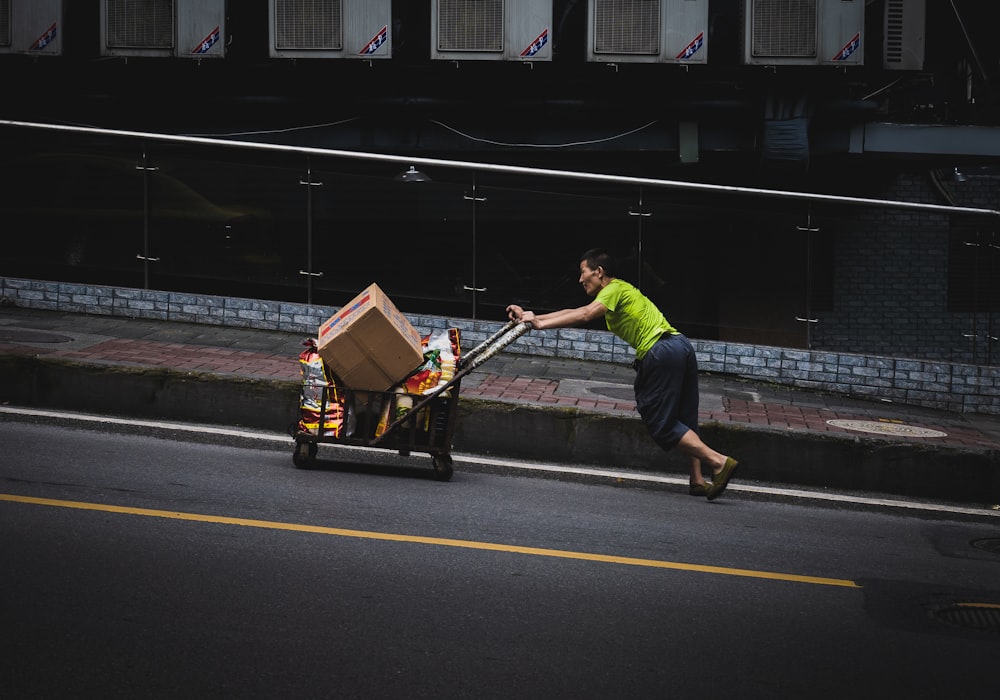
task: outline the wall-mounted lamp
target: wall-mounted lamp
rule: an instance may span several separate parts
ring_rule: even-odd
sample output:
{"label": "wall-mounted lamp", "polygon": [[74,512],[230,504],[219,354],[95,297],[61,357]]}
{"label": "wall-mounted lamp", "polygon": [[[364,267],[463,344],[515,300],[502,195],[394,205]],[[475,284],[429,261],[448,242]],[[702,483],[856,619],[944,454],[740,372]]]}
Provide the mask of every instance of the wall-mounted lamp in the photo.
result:
{"label": "wall-mounted lamp", "polygon": [[399,182],[422,182],[431,181],[430,177],[421,171],[417,170],[412,164],[409,169],[397,175],[394,179]]}
{"label": "wall-mounted lamp", "polygon": [[966,182],[967,178],[959,169],[958,167],[955,167],[952,177],[953,182],[958,183],[962,183]]}

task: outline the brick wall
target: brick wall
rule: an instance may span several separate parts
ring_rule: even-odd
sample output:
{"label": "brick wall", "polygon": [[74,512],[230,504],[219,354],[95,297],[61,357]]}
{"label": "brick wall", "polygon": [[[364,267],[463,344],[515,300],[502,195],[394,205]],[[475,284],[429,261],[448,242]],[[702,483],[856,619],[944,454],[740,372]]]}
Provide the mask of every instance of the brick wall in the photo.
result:
{"label": "brick wall", "polygon": [[[1000,368],[966,364],[814,350],[791,349],[724,342],[693,340],[702,371],[869,399],[885,400],[962,412],[1000,415]],[[0,277],[0,301],[22,307],[67,312],[210,324],[281,331],[310,335],[339,308],[282,302],[30,280]],[[607,331],[561,329],[524,335],[505,350],[512,353],[628,364],[634,356],[631,348]],[[407,317],[422,335],[451,326],[460,328],[468,348],[480,344],[502,326],[495,322],[417,315]]]}
{"label": "brick wall", "polygon": [[[958,216],[911,210],[862,209],[823,230],[823,235],[835,235],[834,309],[818,313],[819,321],[811,330],[811,347],[860,354],[876,353],[896,357],[918,357],[925,360],[965,363],[982,362],[989,350],[1000,356],[1000,345],[986,337],[970,338],[970,329],[987,325],[990,320],[1000,325],[1000,315],[983,308],[978,314],[948,311],[949,233]],[[951,183],[943,173],[936,180],[929,171],[898,173],[884,191],[872,195],[884,199],[1000,210],[1000,179],[971,175],[964,183]],[[999,220],[986,223],[998,227]]]}

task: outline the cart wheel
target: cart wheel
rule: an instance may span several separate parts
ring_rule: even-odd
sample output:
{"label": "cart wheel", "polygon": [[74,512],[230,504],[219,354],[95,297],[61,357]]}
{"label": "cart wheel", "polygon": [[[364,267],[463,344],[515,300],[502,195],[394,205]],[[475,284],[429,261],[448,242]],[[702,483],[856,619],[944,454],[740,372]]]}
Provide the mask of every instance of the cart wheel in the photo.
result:
{"label": "cart wheel", "polygon": [[297,441],[295,447],[293,454],[293,462],[297,468],[304,469],[309,469],[314,466],[318,448],[317,444],[304,441]]}
{"label": "cart wheel", "polygon": [[453,474],[453,462],[451,456],[447,454],[438,454],[433,456],[433,463],[435,471],[435,478],[440,481],[449,481]]}

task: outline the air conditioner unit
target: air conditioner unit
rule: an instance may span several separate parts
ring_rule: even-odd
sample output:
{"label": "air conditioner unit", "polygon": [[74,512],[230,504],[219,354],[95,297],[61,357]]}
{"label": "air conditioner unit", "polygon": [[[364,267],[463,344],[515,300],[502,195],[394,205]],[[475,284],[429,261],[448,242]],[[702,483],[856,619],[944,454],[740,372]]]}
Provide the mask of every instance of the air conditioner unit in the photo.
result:
{"label": "air conditioner unit", "polygon": [[747,65],[863,65],[863,36],[865,0],[744,0],[741,18],[743,26],[743,63]]}
{"label": "air conditioner unit", "polygon": [[925,50],[925,26],[926,0],[886,0],[884,12],[883,68],[893,70],[922,70],[924,66]]}
{"label": "air conditioner unit", "polygon": [[226,44],[226,0],[100,0],[100,55],[105,56],[184,57],[198,59],[224,57]]}
{"label": "air conditioner unit", "polygon": [[21,53],[33,55],[62,55],[63,9],[64,0],[0,0],[0,53]]}
{"label": "air conditioner unit", "polygon": [[479,60],[550,61],[552,56],[552,0],[432,0],[431,23],[431,58],[439,60]]}
{"label": "air conditioner unit", "polygon": [[588,25],[588,61],[615,63],[666,63],[699,64],[707,63],[708,0],[589,0]]}
{"label": "air conditioner unit", "polygon": [[270,56],[277,58],[338,58],[383,59],[391,58],[390,34],[392,23],[391,0],[269,0],[269,11]]}

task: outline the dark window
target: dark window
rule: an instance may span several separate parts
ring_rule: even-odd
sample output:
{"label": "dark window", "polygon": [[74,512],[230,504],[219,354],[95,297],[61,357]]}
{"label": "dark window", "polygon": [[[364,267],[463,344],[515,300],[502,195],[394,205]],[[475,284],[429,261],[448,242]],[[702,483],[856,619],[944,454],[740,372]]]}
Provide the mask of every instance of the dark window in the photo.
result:
{"label": "dark window", "polygon": [[948,310],[952,312],[981,312],[1000,311],[1000,236],[991,222],[971,220],[952,223],[949,240],[948,281]]}
{"label": "dark window", "polygon": [[835,234],[826,232],[809,232],[808,255],[808,288],[810,307],[809,312],[832,311],[834,307]]}

